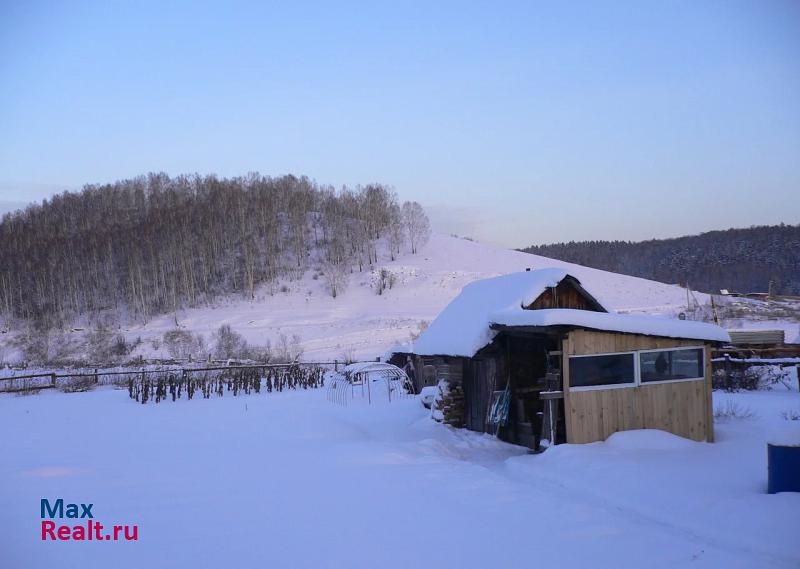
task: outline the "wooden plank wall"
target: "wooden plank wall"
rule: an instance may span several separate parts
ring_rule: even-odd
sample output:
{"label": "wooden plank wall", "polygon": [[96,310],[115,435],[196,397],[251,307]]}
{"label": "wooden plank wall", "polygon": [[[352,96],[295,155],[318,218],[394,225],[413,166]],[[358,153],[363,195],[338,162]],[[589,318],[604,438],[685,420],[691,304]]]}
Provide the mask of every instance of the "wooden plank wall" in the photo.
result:
{"label": "wooden plank wall", "polygon": [[665,338],[628,334],[620,334],[582,330],[572,330],[563,342],[563,359],[567,442],[582,443],[604,440],[613,433],[624,430],[648,428],[664,430],[690,439],[713,441],[713,415],[711,399],[711,374],[710,347],[705,345],[705,380],[656,384],[637,387],[573,391],[569,391],[569,356],[703,345],[702,341]]}
{"label": "wooden plank wall", "polygon": [[445,379],[455,383],[461,383],[463,376],[463,360],[466,358],[452,357],[428,356],[417,356],[418,364],[415,360],[415,368],[419,370],[431,365],[435,370],[435,381],[432,385],[436,384],[438,380]]}
{"label": "wooden plank wall", "polygon": [[565,279],[560,282],[554,289],[552,287],[548,288],[532,303],[525,309],[544,309],[561,308],[580,309],[584,310],[595,311],[596,309],[592,302],[581,294],[569,281]]}

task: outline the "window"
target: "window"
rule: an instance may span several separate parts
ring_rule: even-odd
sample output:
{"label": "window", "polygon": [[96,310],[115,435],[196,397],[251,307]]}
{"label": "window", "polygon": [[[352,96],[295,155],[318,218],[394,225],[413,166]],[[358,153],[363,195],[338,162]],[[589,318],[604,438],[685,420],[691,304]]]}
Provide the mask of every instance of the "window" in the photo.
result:
{"label": "window", "polygon": [[596,389],[620,387],[631,387],[662,382],[705,380],[704,347],[690,347],[604,354],[570,356],[569,384],[571,389]]}
{"label": "window", "polygon": [[570,387],[590,387],[624,385],[634,385],[636,381],[635,366],[635,354],[631,352],[601,355],[581,356],[570,356]]}
{"label": "window", "polygon": [[640,378],[642,383],[695,379],[702,379],[704,375],[703,348],[691,348],[689,349],[681,349],[650,351],[640,352]]}

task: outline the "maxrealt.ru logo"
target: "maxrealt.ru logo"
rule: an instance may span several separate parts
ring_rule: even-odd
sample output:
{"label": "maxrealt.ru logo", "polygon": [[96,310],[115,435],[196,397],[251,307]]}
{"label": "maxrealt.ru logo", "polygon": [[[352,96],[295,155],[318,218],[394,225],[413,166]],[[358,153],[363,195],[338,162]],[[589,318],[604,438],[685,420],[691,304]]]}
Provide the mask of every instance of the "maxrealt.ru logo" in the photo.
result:
{"label": "maxrealt.ru logo", "polygon": [[[41,532],[42,540],[81,541],[138,541],[138,525],[119,525],[107,526],[95,520],[93,510],[94,504],[78,503],[66,503],[60,498],[51,503],[48,499],[42,499],[40,506],[42,520],[41,525]],[[53,519],[64,520],[85,520],[71,523],[62,521],[58,523]]]}

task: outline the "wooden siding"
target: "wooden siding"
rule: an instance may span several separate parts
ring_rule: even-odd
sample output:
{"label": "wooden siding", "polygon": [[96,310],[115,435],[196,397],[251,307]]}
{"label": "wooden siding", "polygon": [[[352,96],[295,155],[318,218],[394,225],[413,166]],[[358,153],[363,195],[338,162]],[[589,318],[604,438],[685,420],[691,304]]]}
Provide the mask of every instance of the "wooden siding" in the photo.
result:
{"label": "wooden siding", "polygon": [[705,384],[706,428],[706,440],[709,442],[714,442],[714,430],[712,380],[713,382],[713,367],[711,353],[711,345],[707,344],[704,349],[705,365]]}
{"label": "wooden siding", "polygon": [[555,287],[547,288],[535,301],[525,308],[530,310],[559,308],[572,309],[579,309],[593,311],[602,311],[597,301],[592,298],[586,296],[582,289],[579,290],[573,282],[569,279],[565,278]]}
{"label": "wooden siding", "polygon": [[572,443],[584,443],[604,440],[616,431],[648,428],[664,430],[689,439],[713,441],[713,416],[711,398],[711,371],[710,348],[705,345],[705,381],[670,382],[632,387],[571,391],[569,387],[569,356],[693,346],[703,346],[703,341],[665,338],[628,334],[622,334],[573,329],[563,343],[563,357],[567,442]]}

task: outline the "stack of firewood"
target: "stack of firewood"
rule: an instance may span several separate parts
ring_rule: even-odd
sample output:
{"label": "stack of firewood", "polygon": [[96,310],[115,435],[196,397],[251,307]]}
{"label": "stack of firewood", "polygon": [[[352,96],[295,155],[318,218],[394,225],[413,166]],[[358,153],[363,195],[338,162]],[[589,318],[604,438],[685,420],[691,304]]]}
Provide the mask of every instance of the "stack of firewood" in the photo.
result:
{"label": "stack of firewood", "polygon": [[452,382],[445,380],[439,382],[440,394],[438,401],[438,408],[442,413],[443,417],[442,422],[455,427],[463,427],[465,414],[464,395],[462,387],[460,383]]}

